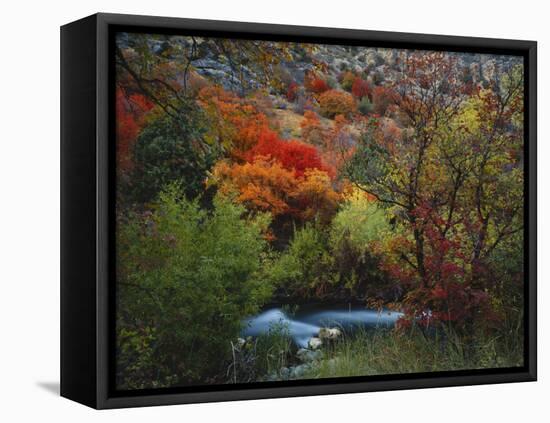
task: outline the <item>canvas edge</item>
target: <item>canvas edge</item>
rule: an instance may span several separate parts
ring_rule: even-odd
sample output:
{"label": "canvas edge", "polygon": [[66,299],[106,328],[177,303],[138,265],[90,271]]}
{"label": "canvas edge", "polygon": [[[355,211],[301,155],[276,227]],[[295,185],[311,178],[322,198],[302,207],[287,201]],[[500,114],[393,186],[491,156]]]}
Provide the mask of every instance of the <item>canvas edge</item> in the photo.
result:
{"label": "canvas edge", "polygon": [[60,97],[61,101],[60,118],[60,189],[61,193],[60,212],[60,395],[91,407],[97,407],[96,385],[97,381],[96,355],[98,334],[96,324],[97,313],[95,264],[96,260],[96,221],[95,176],[97,167],[95,162],[96,116],[96,83],[95,54],[97,45],[95,41],[97,17],[93,15],[60,28]]}

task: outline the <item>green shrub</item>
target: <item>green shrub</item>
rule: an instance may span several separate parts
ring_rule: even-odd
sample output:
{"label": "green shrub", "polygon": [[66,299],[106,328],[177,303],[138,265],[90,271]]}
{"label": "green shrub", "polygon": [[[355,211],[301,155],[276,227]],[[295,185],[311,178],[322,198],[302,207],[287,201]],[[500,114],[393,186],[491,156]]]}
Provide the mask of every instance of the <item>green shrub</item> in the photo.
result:
{"label": "green shrub", "polygon": [[341,207],[340,210],[333,219],[331,231],[331,244],[337,244],[344,236],[348,236],[353,245],[360,250],[367,248],[369,243],[379,238],[382,234],[390,229],[385,210],[379,207],[376,201],[369,200],[366,194],[358,190],[356,190]]}
{"label": "green shrub", "polygon": [[372,82],[376,85],[381,85],[385,80],[385,78],[384,73],[379,70],[375,70],[372,74],[371,79],[372,77]]}
{"label": "green shrub", "polygon": [[356,76],[353,72],[349,71],[347,71],[340,75],[340,84],[342,88],[343,89],[348,92],[351,92],[353,84],[355,80]]}
{"label": "green shrub", "polygon": [[330,89],[335,89],[337,86],[338,82],[334,77],[329,75],[326,80],[327,83]]}
{"label": "green shrub", "polygon": [[128,191],[132,192],[133,201],[140,203],[145,203],[154,199],[166,184],[175,182],[179,183],[188,198],[194,198],[204,190],[204,181],[206,177],[206,172],[210,169],[218,155],[216,149],[205,144],[203,137],[205,130],[205,125],[203,117],[196,107],[190,106],[188,110],[182,112],[177,119],[166,114],[160,115],[149,122],[143,129],[137,139],[134,149],[134,157],[135,167],[131,177]]}
{"label": "green shrub", "polygon": [[117,387],[122,388],[147,388],[210,382],[224,373],[223,363],[230,358],[231,348],[230,341],[239,335],[243,318],[255,312],[271,294],[271,287],[257,277],[261,264],[261,254],[267,248],[263,235],[270,220],[263,214],[251,220],[242,219],[245,209],[219,197],[214,198],[214,210],[210,213],[200,209],[197,201],[189,201],[182,197],[180,187],[172,185],[160,195],[160,199],[151,212],[119,219],[117,260]]}
{"label": "green shrub", "polygon": [[385,211],[368,201],[364,193],[356,193],[346,201],[334,218],[328,231],[314,225],[307,225],[301,229],[295,231],[287,250],[274,259],[266,272],[266,277],[276,289],[282,302],[287,298],[300,299],[314,298],[318,300],[339,298],[363,300],[370,294],[389,292],[387,297],[393,301],[394,297],[390,290],[391,284],[384,272],[380,270],[379,259],[371,248],[371,243],[378,239],[390,230]]}
{"label": "green shrub", "polygon": [[326,244],[327,240],[325,234],[321,233],[319,229],[312,225],[306,225],[303,229],[296,230],[287,250],[281,254],[279,258],[275,260],[269,271],[269,276],[272,282],[273,286],[283,290],[288,296],[303,297],[309,296],[314,288],[319,284],[325,282],[323,275],[326,279],[325,265],[329,258]]}
{"label": "green shrub", "polygon": [[392,284],[385,273],[380,270],[379,257],[372,250],[372,243],[379,240],[390,231],[386,211],[378,206],[376,202],[369,200],[364,192],[356,191],[347,200],[333,219],[330,234],[330,254],[333,260],[332,271],[338,284],[343,286],[349,291],[349,295],[362,299],[372,295],[378,296],[383,295],[390,299],[394,300],[394,295],[391,291]]}
{"label": "green shrub", "polygon": [[367,115],[373,112],[374,107],[372,103],[367,96],[364,96],[361,100],[358,105],[358,110],[361,114],[366,115]]}

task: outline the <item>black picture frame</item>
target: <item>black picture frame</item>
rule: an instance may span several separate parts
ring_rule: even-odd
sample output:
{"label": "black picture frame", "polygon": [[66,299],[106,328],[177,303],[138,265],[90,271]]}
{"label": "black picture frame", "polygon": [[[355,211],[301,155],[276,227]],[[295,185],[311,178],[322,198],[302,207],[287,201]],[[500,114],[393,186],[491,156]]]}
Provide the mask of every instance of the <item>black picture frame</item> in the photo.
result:
{"label": "black picture frame", "polygon": [[[96,409],[345,393],[531,381],[537,378],[536,275],[536,207],[537,44],[533,41],[526,41],[278,25],[98,13],[61,27],[61,395]],[[113,92],[111,85],[113,77],[112,43],[114,31],[123,29],[175,34],[195,33],[223,37],[307,41],[317,43],[522,55],[525,66],[525,227],[526,284],[525,288],[525,365],[521,368],[460,371],[262,383],[118,392],[113,387],[113,267],[114,205]]]}

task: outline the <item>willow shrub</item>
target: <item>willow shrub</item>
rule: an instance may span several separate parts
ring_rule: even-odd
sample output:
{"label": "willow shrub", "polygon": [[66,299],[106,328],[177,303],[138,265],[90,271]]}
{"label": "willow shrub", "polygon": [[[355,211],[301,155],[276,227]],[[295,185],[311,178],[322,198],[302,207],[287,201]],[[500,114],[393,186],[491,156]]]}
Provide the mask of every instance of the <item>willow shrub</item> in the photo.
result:
{"label": "willow shrub", "polygon": [[363,300],[375,294],[393,300],[395,296],[389,280],[380,269],[378,257],[372,250],[372,243],[392,229],[388,222],[385,210],[378,208],[374,202],[368,200],[364,193],[358,192],[344,202],[329,227],[311,223],[296,229],[287,249],[274,259],[266,276],[277,289],[280,302],[287,298],[295,299],[336,300]]}
{"label": "willow shrub", "polygon": [[224,361],[232,355],[230,341],[239,335],[242,318],[256,311],[271,294],[270,286],[258,278],[262,254],[267,246],[263,235],[270,221],[265,214],[252,219],[243,218],[244,208],[218,196],[214,200],[214,209],[210,212],[200,209],[198,202],[187,200],[181,196],[181,188],[174,185],[161,193],[158,201],[149,212],[130,215],[118,221],[117,278],[117,383],[119,388],[146,388],[211,382],[225,376]]}
{"label": "willow shrub", "polygon": [[293,299],[300,298],[320,297],[324,286],[330,282],[330,270],[331,260],[328,249],[326,236],[317,225],[308,224],[301,228],[295,230],[287,250],[277,257],[267,273],[272,285],[278,288],[280,294]]}

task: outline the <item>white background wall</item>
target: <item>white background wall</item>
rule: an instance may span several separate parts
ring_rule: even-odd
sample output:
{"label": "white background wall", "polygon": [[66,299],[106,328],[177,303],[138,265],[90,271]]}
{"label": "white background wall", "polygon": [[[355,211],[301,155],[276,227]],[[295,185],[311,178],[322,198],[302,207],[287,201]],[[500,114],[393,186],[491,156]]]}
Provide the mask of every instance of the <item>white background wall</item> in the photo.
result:
{"label": "white background wall", "polygon": [[[550,30],[544,1],[431,1],[411,0],[371,1],[227,0],[171,1],[165,0],[73,1],[69,2],[6,0],[1,6],[0,39],[0,382],[0,422],[62,421],[81,422],[95,421],[140,422],[184,421],[189,422],[334,422],[356,420],[385,422],[456,422],[481,421],[518,422],[529,419],[535,422],[550,421],[550,388],[547,360],[549,337],[548,287],[550,249],[545,248],[550,229],[547,223],[550,205],[547,188],[550,181],[549,127],[546,119],[550,112],[548,96],[550,61]],[[59,26],[98,11],[364,29],[538,40],[539,47],[539,383],[529,383],[408,391],[148,408],[97,412],[57,396],[59,376],[59,45]]]}

